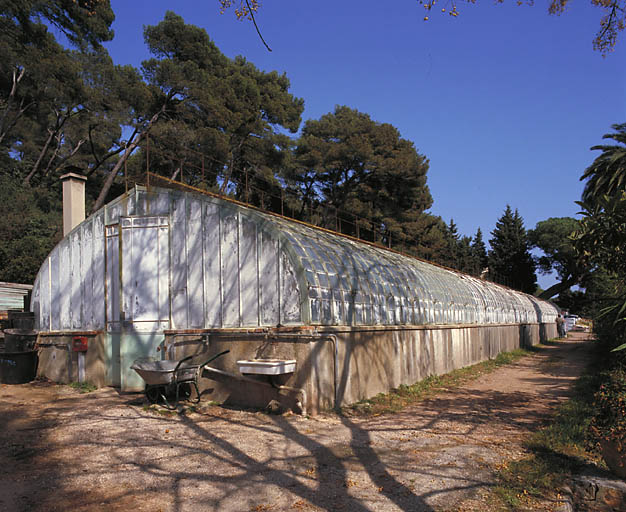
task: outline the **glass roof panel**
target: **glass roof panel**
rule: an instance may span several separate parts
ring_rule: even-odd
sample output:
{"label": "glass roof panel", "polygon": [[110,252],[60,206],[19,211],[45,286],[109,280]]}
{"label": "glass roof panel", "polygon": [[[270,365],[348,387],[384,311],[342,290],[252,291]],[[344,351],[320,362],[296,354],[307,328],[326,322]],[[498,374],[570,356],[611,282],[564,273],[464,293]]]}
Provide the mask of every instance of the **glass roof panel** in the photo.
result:
{"label": "glass roof panel", "polygon": [[[309,287],[328,288],[336,297],[338,292],[343,292],[342,308],[355,310],[355,304],[380,304],[388,310],[386,314],[376,306],[371,319],[369,314],[352,315],[364,322],[383,323],[411,322],[418,318],[423,322],[433,321],[447,323],[457,322],[494,323],[508,321],[549,322],[554,320],[558,309],[552,304],[492,283],[369,244],[255,211],[251,214],[263,218],[263,227],[278,232],[278,236],[294,249],[290,253],[305,270],[302,274]],[[408,304],[415,304],[416,315],[401,312],[400,304],[405,310]],[[348,322],[347,315],[341,314],[342,319]],[[390,311],[392,303],[398,312]]]}

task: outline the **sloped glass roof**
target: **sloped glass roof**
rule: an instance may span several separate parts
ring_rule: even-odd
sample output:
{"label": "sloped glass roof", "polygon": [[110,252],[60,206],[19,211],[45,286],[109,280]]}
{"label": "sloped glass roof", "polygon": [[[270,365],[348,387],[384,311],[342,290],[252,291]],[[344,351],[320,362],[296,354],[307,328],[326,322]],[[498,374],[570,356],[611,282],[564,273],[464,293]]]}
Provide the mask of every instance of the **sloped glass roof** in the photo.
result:
{"label": "sloped glass roof", "polygon": [[554,322],[558,309],[550,303],[508,288],[337,234],[280,218],[258,214],[270,218],[286,243],[284,247],[301,269],[301,283],[305,285],[312,324],[334,325],[459,324],[535,322]]}

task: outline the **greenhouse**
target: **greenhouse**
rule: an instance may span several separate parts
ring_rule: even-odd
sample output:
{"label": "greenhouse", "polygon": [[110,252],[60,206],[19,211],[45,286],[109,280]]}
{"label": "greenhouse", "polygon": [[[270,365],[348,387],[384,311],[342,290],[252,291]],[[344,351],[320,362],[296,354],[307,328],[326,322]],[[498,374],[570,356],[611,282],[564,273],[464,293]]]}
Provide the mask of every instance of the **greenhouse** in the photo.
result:
{"label": "greenhouse", "polygon": [[[171,357],[228,347],[234,356],[224,362],[214,393],[236,400],[234,387],[246,387],[238,395],[250,395],[251,381],[238,381],[228,389],[227,375],[237,375],[236,358],[258,359],[276,357],[297,360],[297,369],[280,383],[303,392],[308,408],[313,410],[361,399],[394,386],[492,357],[499,352],[552,337],[557,310],[552,304],[507,288],[413,258],[375,245],[272,214],[227,199],[192,191],[137,186],[76,226],[49,255],[41,268],[33,289],[32,304],[44,352],[42,372],[65,376],[73,372],[71,349],[60,355],[67,340],[76,335],[91,337],[87,357],[87,379],[136,391],[143,383],[129,368],[135,358],[148,356]],[[365,375],[379,375],[369,383]],[[68,362],[61,370],[58,359]]]}

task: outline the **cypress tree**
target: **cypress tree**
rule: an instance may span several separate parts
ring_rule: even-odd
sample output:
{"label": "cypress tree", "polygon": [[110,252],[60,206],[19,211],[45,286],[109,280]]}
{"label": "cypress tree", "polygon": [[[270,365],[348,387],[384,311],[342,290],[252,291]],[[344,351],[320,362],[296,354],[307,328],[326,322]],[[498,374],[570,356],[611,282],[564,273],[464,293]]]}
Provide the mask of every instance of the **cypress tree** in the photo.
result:
{"label": "cypress tree", "polygon": [[482,232],[480,228],[478,228],[471,245],[472,256],[474,267],[471,273],[474,275],[479,276],[488,265],[488,261],[487,250],[483,238]]}
{"label": "cypress tree", "polygon": [[505,211],[497,222],[490,241],[491,249],[488,257],[490,278],[495,281],[526,293],[534,293],[536,289],[535,263],[529,250],[530,245],[523,220],[516,209],[514,213],[508,204]]}
{"label": "cypress tree", "polygon": [[448,267],[456,269],[461,269],[459,258],[460,254],[460,243],[458,229],[453,219],[451,219],[448,225],[445,226],[444,234],[445,238],[445,249],[438,262]]}
{"label": "cypress tree", "polygon": [[463,272],[469,274],[475,274],[475,265],[473,259],[471,244],[472,239],[468,236],[462,236],[458,242],[458,264],[457,268]]}

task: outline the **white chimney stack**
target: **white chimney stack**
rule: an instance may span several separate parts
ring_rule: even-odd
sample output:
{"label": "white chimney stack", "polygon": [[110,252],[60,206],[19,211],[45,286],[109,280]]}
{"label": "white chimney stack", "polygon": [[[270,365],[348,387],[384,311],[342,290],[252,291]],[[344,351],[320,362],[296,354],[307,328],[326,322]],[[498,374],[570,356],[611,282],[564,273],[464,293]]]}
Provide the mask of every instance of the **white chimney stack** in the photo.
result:
{"label": "white chimney stack", "polygon": [[63,236],[66,236],[71,230],[85,219],[85,184],[87,177],[71,172],[64,175],[60,178],[63,184]]}

